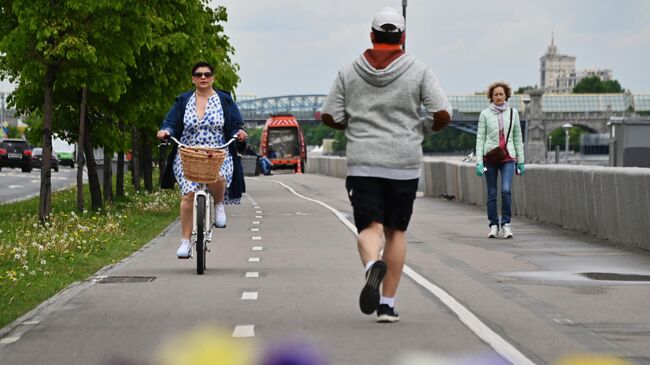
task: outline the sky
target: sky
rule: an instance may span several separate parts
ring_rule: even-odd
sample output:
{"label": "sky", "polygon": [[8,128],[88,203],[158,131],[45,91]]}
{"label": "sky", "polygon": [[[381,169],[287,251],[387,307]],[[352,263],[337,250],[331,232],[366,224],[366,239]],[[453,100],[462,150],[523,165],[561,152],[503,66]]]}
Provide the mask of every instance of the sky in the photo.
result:
{"label": "sky", "polygon": [[[576,56],[576,69],[595,68],[610,69],[623,87],[637,94],[650,92],[650,0],[624,0],[619,2],[608,0],[459,0],[452,1],[410,0],[407,5],[407,30],[406,51],[433,69],[446,93],[450,95],[463,95],[483,91],[492,81],[505,80],[515,88],[540,84],[540,57],[544,55],[553,35],[559,53]],[[224,25],[225,31],[236,51],[233,59],[240,67],[241,82],[236,91],[238,95],[251,94],[259,97],[304,94],[327,94],[339,68],[355,59],[371,45],[369,38],[371,19],[379,8],[390,6],[402,12],[402,1],[396,0],[210,0],[210,6],[224,5],[230,17]],[[2,81],[0,91],[11,91],[11,86]]]}
{"label": "sky", "polygon": [[[515,88],[540,84],[540,57],[544,55],[553,35],[559,53],[576,56],[576,69],[597,68],[612,69],[613,77],[635,94],[650,93],[650,0],[624,0],[619,2],[608,0],[459,0],[451,1],[411,0],[407,2],[406,20],[407,26],[406,51],[432,68],[446,93],[450,95],[463,95],[485,90],[490,83],[497,80],[505,80]],[[327,94],[339,68],[355,59],[371,45],[369,38],[370,24],[377,9],[388,6],[402,12],[402,0],[210,0],[211,6],[224,5],[228,11],[228,21],[223,25],[236,51],[233,60],[240,65],[241,82],[236,91],[238,95],[253,94],[259,97],[304,94]]]}

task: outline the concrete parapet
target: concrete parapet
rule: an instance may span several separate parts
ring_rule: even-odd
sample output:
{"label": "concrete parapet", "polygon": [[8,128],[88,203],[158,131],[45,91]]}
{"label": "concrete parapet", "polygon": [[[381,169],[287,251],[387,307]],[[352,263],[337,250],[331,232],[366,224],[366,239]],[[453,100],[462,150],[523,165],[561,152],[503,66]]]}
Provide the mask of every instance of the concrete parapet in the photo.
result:
{"label": "concrete parapet", "polygon": [[346,158],[335,156],[320,156],[316,157],[310,156],[305,164],[305,172],[325,175],[340,178],[345,178],[347,174]]}
{"label": "concrete parapet", "polygon": [[[526,166],[525,176],[515,176],[513,183],[513,214],[527,217],[578,231],[615,242],[650,250],[650,168],[635,168],[563,165],[539,165],[531,164]],[[443,195],[453,195],[459,202],[485,207],[486,197],[485,179],[476,177],[474,164],[437,159],[424,161],[422,172],[425,196],[437,198]],[[335,157],[310,157],[307,167],[307,172],[342,178],[346,176],[345,158]]]}

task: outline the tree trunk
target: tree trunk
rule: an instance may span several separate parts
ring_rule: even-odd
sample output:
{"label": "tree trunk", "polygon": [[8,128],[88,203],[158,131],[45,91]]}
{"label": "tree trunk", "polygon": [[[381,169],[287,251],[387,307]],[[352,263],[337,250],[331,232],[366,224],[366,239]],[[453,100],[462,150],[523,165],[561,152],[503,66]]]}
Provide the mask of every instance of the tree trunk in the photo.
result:
{"label": "tree trunk", "polygon": [[112,151],[104,147],[104,158],[103,181],[103,193],[104,201],[108,203],[113,201],[112,176],[113,176],[112,171],[112,161],[113,151]]}
{"label": "tree trunk", "polygon": [[44,117],[43,130],[43,164],[41,170],[41,179],[39,205],[39,219],[41,223],[45,223],[49,218],[51,210],[51,164],[52,144],[51,146],[52,128],[53,100],[53,87],[57,71],[56,66],[48,65],[46,69],[44,84],[44,94],[43,113]]}
{"label": "tree trunk", "polygon": [[79,134],[79,141],[76,149],[77,169],[77,210],[82,213],[84,209],[84,190],[83,186],[84,157],[83,149],[85,133],[86,108],[87,102],[87,88],[83,87],[81,95],[80,115]]}
{"label": "tree trunk", "polygon": [[97,167],[96,163],[91,139],[90,138],[89,128],[85,128],[84,149],[84,153],[86,157],[89,187],[91,198],[91,208],[94,210],[100,210],[103,206],[101,188],[97,172]]}
{"label": "tree trunk", "polygon": [[131,161],[132,167],[132,181],[134,189],[139,193],[141,189],[140,176],[140,168],[139,145],[139,134],[138,129],[134,126],[132,129],[132,157]]}
{"label": "tree trunk", "polygon": [[124,154],[123,150],[118,152],[117,163],[116,188],[116,196],[123,197],[124,195]]}
{"label": "tree trunk", "polygon": [[153,179],[152,181],[153,169],[152,152],[150,143],[148,143],[148,139],[140,141],[140,145],[142,165],[142,173],[144,180],[145,189],[149,192],[153,192]]}
{"label": "tree trunk", "polygon": [[[118,153],[117,169],[116,182],[116,194],[119,198],[124,196],[124,151],[119,150]],[[118,127],[121,133],[119,134],[124,135],[124,125],[120,120],[118,123]]]}

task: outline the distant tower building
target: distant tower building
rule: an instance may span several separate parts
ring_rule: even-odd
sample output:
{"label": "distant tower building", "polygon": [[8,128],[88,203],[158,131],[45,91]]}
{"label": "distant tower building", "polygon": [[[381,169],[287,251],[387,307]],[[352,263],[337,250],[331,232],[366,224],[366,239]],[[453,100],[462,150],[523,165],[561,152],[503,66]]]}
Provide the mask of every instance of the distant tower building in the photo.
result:
{"label": "distant tower building", "polygon": [[547,53],[540,58],[541,88],[547,93],[571,93],[576,82],[575,57],[566,55],[558,54],[557,49],[554,43],[554,38],[552,35],[551,43],[548,47]]}

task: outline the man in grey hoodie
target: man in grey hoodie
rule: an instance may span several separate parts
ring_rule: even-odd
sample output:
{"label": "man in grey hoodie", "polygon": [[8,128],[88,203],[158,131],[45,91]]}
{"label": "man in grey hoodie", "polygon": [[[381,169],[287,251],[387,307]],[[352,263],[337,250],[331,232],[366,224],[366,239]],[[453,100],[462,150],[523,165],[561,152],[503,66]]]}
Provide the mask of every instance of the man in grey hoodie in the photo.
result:
{"label": "man in grey hoodie", "polygon": [[[405,260],[406,246],[405,236],[412,212],[420,175],[422,152],[421,144],[425,135],[438,132],[451,121],[452,109],[432,70],[403,51],[401,47],[405,39],[405,20],[397,11],[391,8],[378,10],[373,20],[370,36],[373,46],[351,64],[340,69],[322,109],[322,122],[330,127],[344,131],[347,138],[347,169],[346,188],[353,208],[355,224],[358,230],[357,244],[361,260],[366,270],[366,280],[359,299],[361,311],[369,315],[377,311],[378,322],[396,322],[400,318],[395,309],[395,296]],[[421,104],[427,109],[426,118],[420,118]]]}

